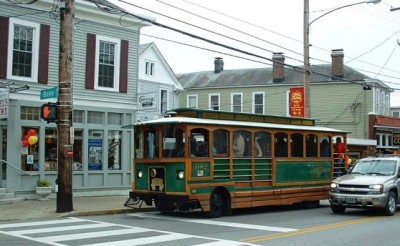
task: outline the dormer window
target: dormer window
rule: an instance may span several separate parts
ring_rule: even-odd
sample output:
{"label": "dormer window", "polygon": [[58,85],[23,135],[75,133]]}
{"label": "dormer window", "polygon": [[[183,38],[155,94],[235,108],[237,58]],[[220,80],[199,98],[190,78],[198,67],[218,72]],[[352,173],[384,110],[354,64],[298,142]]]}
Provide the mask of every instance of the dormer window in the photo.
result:
{"label": "dormer window", "polygon": [[154,76],[154,71],[155,63],[151,61],[146,61],[145,66],[145,74],[149,76]]}

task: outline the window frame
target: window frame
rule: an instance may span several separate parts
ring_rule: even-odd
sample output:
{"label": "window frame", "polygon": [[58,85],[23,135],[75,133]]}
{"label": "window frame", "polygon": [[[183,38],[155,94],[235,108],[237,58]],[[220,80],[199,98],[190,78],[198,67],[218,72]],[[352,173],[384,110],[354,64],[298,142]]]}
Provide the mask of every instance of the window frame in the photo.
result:
{"label": "window frame", "polygon": [[[260,113],[256,113],[256,106],[263,106],[262,107],[262,113],[259,114],[265,114],[265,92],[253,92],[252,95],[252,113],[254,113],[258,114]],[[258,104],[256,105],[256,100],[255,100],[257,95],[262,95],[262,105]]]}
{"label": "window frame", "polygon": [[[168,106],[169,96],[169,90],[164,88],[161,88],[160,91],[159,95],[159,99],[160,105],[159,103],[160,111],[158,111],[162,114],[168,111],[168,108],[169,104]],[[165,92],[166,97],[165,99],[167,100],[163,101],[162,98],[163,100],[162,94],[163,96],[163,92]],[[165,103],[165,109],[163,112],[163,103]]]}
{"label": "window frame", "polygon": [[[198,95],[196,94],[190,94],[188,95],[187,96],[187,107],[189,108],[193,108],[197,109],[198,107]],[[191,107],[190,104],[190,98],[195,98],[195,105],[196,103],[195,107]]]}
{"label": "window frame", "polygon": [[[231,93],[231,111],[234,112],[242,113],[243,111],[243,93]],[[234,99],[236,96],[240,96],[240,105],[238,105],[234,104]],[[235,107],[240,107],[240,111],[235,111]]]}
{"label": "window frame", "polygon": [[[208,107],[210,110],[214,110],[219,111],[221,110],[220,101],[220,93],[210,93],[208,99],[209,103],[208,101]],[[213,105],[212,104],[212,98],[213,96],[217,96],[218,98],[218,106],[217,104],[218,109],[214,109]]]}
{"label": "window frame", "polygon": [[[119,39],[107,37],[106,36],[96,35],[96,46],[95,59],[94,74],[95,78],[94,89],[97,90],[111,91],[115,92],[119,92],[120,80],[120,68],[121,40]],[[109,87],[99,86],[99,67],[100,43],[103,42],[111,43],[115,44],[114,57],[114,69],[113,88]]]}
{"label": "window frame", "polygon": [[[13,18],[9,18],[9,36],[8,43],[9,43],[8,47],[7,76],[8,79],[12,79],[29,82],[38,82],[39,57],[40,33],[40,24],[24,20]],[[17,76],[12,74],[13,66],[14,34],[14,29],[15,25],[20,25],[29,27],[33,29],[32,48],[31,72],[31,77]]]}
{"label": "window frame", "polygon": [[155,62],[150,60],[145,60],[145,75],[153,77],[155,76]]}

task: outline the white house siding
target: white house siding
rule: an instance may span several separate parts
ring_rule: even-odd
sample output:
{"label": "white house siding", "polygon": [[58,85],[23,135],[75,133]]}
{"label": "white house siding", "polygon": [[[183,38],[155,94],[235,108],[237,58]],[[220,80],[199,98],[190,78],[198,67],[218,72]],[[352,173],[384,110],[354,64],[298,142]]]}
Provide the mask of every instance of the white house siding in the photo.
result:
{"label": "white house siding", "polygon": [[[161,90],[167,90],[167,110],[170,110],[179,107],[179,100],[178,93],[180,85],[179,85],[173,72],[169,69],[168,65],[155,45],[156,44],[147,44],[143,47],[147,47],[139,56],[139,74],[138,105],[137,120],[142,121],[152,119],[156,117],[162,117],[160,104],[161,102]],[[154,75],[148,75],[145,73],[146,69],[146,62],[154,62]],[[154,100],[153,105],[149,107],[142,107],[141,102],[141,98],[153,98]]]}
{"label": "white house siding", "polygon": [[[73,81],[73,110],[83,112],[82,122],[73,122],[74,129],[82,132],[82,146],[81,150],[82,162],[82,170],[76,169],[73,173],[73,188],[75,195],[114,193],[126,194],[130,188],[132,179],[131,168],[133,156],[133,130],[121,127],[135,122],[135,113],[137,109],[138,55],[138,46],[140,27],[133,25],[125,28],[120,25],[118,16],[112,16],[93,8],[88,12],[82,12],[82,1],[75,1],[75,8],[74,58]],[[21,107],[29,107],[38,110],[43,103],[57,101],[54,99],[40,100],[40,91],[46,89],[58,86],[59,42],[59,20],[55,20],[46,12],[39,14],[37,9],[49,9],[54,1],[44,0],[28,5],[18,5],[0,0],[0,16],[19,16],[15,18],[50,25],[50,40],[49,55],[48,84],[39,84],[35,82],[31,82],[0,80],[0,83],[9,82],[14,82],[16,86],[27,84],[31,89],[10,94],[8,119],[0,121],[0,138],[7,143],[0,153],[0,159],[9,163],[6,169],[0,169],[0,187],[6,187],[8,192],[14,192],[20,196],[32,196],[38,177],[47,178],[54,184],[57,177],[57,170],[45,170],[45,151],[47,144],[45,130],[57,128],[55,123],[48,124],[42,120],[21,120]],[[86,43],[88,32],[98,35],[127,40],[129,44],[128,67],[128,89],[126,93],[92,90],[85,89],[86,73]],[[25,172],[21,171],[22,165],[21,150],[22,128],[36,128],[38,137],[37,170]],[[102,170],[88,170],[89,148],[89,141],[90,133],[97,130],[102,132]],[[122,138],[120,145],[121,153],[119,157],[120,168],[110,168],[107,164],[109,142],[108,135],[111,130],[121,132]],[[95,112],[103,114],[103,124],[89,124],[88,117],[88,112]],[[124,119],[116,124],[106,121],[117,113]],[[75,136],[76,142],[81,136]],[[108,25],[103,23],[108,21]]]}

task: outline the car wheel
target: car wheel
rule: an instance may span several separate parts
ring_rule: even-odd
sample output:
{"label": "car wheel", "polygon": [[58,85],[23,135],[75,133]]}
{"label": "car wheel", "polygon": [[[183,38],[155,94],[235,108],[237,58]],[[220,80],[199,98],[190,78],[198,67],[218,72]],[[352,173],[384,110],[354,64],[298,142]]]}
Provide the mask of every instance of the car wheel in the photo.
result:
{"label": "car wheel", "polygon": [[388,195],[386,207],[385,206],[384,211],[385,215],[390,216],[394,215],[396,211],[396,196],[394,192],[392,191],[390,191]]}
{"label": "car wheel", "polygon": [[223,198],[219,192],[213,191],[210,197],[210,209],[209,214],[208,212],[209,217],[214,218],[222,216],[224,209],[224,202]]}
{"label": "car wheel", "polygon": [[332,203],[331,207],[331,211],[332,209],[333,213],[339,214],[343,214],[345,211],[346,209],[347,208],[341,205],[333,205]]}

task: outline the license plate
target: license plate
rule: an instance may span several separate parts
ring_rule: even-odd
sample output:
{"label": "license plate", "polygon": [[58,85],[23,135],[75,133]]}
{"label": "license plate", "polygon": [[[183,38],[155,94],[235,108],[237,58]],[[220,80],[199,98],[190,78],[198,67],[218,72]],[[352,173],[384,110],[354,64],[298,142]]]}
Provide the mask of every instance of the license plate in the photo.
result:
{"label": "license plate", "polygon": [[356,203],[356,198],[354,197],[346,197],[345,201],[346,199],[346,203],[352,203],[352,204]]}

